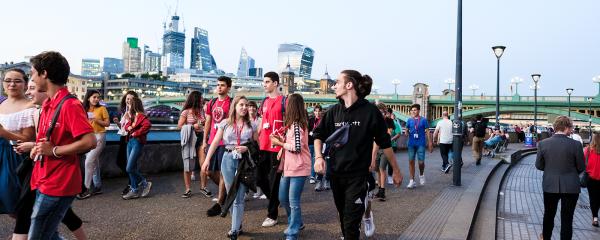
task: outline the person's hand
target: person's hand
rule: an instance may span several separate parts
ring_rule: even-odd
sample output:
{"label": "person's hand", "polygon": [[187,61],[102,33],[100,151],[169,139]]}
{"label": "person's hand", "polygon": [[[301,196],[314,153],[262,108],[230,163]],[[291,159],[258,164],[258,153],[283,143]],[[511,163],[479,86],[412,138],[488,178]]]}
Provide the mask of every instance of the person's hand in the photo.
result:
{"label": "person's hand", "polygon": [[132,130],[132,126],[128,126],[127,129],[127,131],[131,131]]}
{"label": "person's hand", "polygon": [[206,153],[207,143],[205,142],[203,142],[201,146],[201,149],[200,150],[205,153]]}
{"label": "person's hand", "polygon": [[375,161],[371,161],[370,168],[369,166],[369,171],[372,172],[376,170],[376,163]]}
{"label": "person's hand", "polygon": [[199,123],[195,123],[197,124],[193,124],[194,131],[195,130],[200,130],[200,126]]}
{"label": "person's hand", "polygon": [[316,173],[321,174],[325,174],[326,172],[326,165],[324,160],[322,156],[316,156],[315,159],[314,169]]}
{"label": "person's hand", "polygon": [[282,143],[283,141],[281,137],[277,135],[270,135],[271,145],[279,146],[277,145],[283,145]]}
{"label": "person's hand", "polygon": [[394,169],[392,174],[394,185],[397,187],[401,186],[403,180],[403,176],[399,169]]}
{"label": "person's hand", "polygon": [[236,146],[235,149],[238,153],[243,153],[248,151],[248,147],[246,146]]}
{"label": "person's hand", "polygon": [[31,151],[35,145],[35,143],[33,142],[26,142],[24,143],[19,140],[18,139],[17,144],[14,148],[14,151],[20,154]]}
{"label": "person's hand", "polygon": [[207,173],[208,173],[208,171],[210,159],[205,159],[205,160],[202,165],[201,170],[202,172]]}
{"label": "person's hand", "polygon": [[34,156],[40,155],[44,156],[51,156],[53,155],[52,150],[54,147],[51,142],[46,141],[46,138],[41,138],[40,141],[35,144],[34,153],[35,153]]}

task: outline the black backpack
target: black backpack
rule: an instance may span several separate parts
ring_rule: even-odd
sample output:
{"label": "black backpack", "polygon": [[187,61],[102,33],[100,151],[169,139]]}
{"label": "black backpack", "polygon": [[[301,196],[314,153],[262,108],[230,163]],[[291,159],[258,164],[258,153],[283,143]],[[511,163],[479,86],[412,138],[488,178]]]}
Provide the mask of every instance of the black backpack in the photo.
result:
{"label": "black backpack", "polygon": [[477,137],[481,138],[485,137],[487,125],[483,122],[476,122],[474,126],[474,135]]}

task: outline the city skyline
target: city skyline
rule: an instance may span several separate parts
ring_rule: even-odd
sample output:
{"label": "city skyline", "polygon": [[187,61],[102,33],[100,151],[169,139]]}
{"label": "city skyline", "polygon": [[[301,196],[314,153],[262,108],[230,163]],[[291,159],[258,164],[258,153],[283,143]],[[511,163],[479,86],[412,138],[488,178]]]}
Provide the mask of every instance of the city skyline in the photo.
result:
{"label": "city skyline", "polygon": [[[235,73],[239,62],[239,49],[244,46],[264,71],[277,71],[277,48],[279,44],[296,42],[310,47],[318,53],[314,60],[312,78],[317,78],[325,72],[325,64],[334,79],[342,69],[352,68],[372,76],[381,93],[393,93],[392,79],[399,79],[398,94],[408,94],[416,81],[430,84],[432,93],[439,93],[448,86],[443,80],[454,76],[456,15],[456,1],[437,1],[433,4],[393,2],[377,3],[364,3],[360,1],[332,1],[322,2],[309,0],[299,4],[268,1],[253,3],[233,1],[197,3],[190,1],[180,1],[177,12],[186,31],[184,66],[190,66],[190,44],[194,27],[205,29],[211,34],[211,54],[225,72]],[[537,0],[524,2],[509,0],[492,6],[486,2],[465,2],[464,10],[463,95],[473,94],[466,86],[477,84],[480,88],[477,94],[493,95],[495,91],[496,60],[490,47],[496,45],[506,45],[507,49],[501,60],[501,95],[510,95],[510,79],[517,76],[526,80],[518,86],[520,95],[533,95],[529,88],[532,73],[542,73],[540,95],[566,95],[565,88],[574,87],[574,96],[596,95],[598,88],[591,78],[600,75],[600,69],[594,57],[600,55],[598,44],[600,37],[599,27],[591,24],[600,20],[594,9],[599,9],[600,3],[590,0],[573,3]],[[175,13],[175,1],[151,2],[135,0],[125,2],[109,1],[82,3],[75,1],[58,1],[50,3],[39,1],[6,2],[7,9],[28,9],[28,17],[24,18],[18,11],[8,11],[0,16],[0,20],[13,24],[14,37],[5,39],[0,47],[0,62],[21,61],[44,50],[58,50],[68,57],[73,73],[80,73],[82,59],[102,59],[106,57],[120,57],[121,47],[126,37],[137,37],[141,44],[156,49],[162,46],[163,23],[171,20],[167,10],[171,6],[171,15]],[[59,12],[66,8],[70,14],[43,16],[49,12]],[[201,9],[202,14],[195,14]],[[37,7],[29,9],[32,4]]]}

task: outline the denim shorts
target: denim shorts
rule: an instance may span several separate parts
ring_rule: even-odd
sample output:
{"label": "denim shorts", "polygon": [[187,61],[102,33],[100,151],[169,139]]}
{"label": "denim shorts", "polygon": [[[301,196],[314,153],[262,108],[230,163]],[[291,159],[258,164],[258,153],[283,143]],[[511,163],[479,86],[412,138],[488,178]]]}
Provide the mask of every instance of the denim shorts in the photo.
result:
{"label": "denim shorts", "polygon": [[413,161],[414,159],[415,161],[415,154],[416,156],[418,161],[424,161],[425,159],[425,146],[408,146],[408,150],[409,160]]}

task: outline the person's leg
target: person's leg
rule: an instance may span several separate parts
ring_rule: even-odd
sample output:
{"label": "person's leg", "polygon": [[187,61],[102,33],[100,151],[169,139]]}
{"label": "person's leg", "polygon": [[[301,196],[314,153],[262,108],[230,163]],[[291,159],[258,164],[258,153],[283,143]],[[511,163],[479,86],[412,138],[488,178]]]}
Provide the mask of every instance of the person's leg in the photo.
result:
{"label": "person's leg", "polygon": [[344,226],[344,234],[345,240],[358,240],[360,236],[360,225],[365,209],[365,205],[367,189],[367,181],[366,176],[360,176],[358,177],[350,177],[343,180],[346,184],[346,188],[344,194],[345,207],[344,212],[344,218],[343,222]]}
{"label": "person's leg", "polygon": [[417,157],[419,164],[419,168],[420,176],[424,176],[425,166],[425,146],[419,146],[417,152]]}
{"label": "person's leg", "polygon": [[257,165],[257,186],[260,187],[263,193],[267,198],[271,198],[271,194],[269,180],[269,175],[271,167],[271,165],[268,151],[262,151],[262,149],[259,153],[259,158],[260,158]]}
{"label": "person's leg", "polygon": [[345,195],[346,187],[345,183],[341,181],[341,179],[335,176],[331,176],[331,188],[333,196],[335,206],[338,213],[338,214],[342,236],[345,236],[344,222],[344,218],[345,214],[344,213],[346,201],[345,200]]}
{"label": "person's leg", "polygon": [[183,173],[183,177],[185,188],[185,192],[191,191],[191,171],[185,171],[184,169]]}
{"label": "person's leg", "polygon": [[247,190],[247,188],[245,184],[239,184],[237,194],[232,206],[232,231],[239,232],[242,225],[244,211],[245,203],[244,197]]}
{"label": "person's leg", "polygon": [[450,148],[449,145],[452,146],[449,144],[440,143],[439,145],[441,157],[442,157],[442,161],[443,161],[442,165],[442,169],[443,169],[449,164],[449,160],[448,162]]}
{"label": "person's leg", "polygon": [[95,170],[95,166],[96,162],[93,158],[95,158],[95,149],[93,149],[85,155],[84,168],[84,185],[87,190],[87,191],[91,191],[92,178]]}
{"label": "person's leg", "polygon": [[96,153],[95,160],[96,161],[95,166],[94,173],[92,177],[92,181],[94,186],[94,190],[98,190],[102,187],[101,176],[101,169],[100,156],[104,149],[106,144],[105,133],[97,133],[96,135],[97,141],[97,145],[95,149]]}
{"label": "person's leg", "polygon": [[409,146],[408,147],[407,151],[408,149],[409,163],[409,174],[410,180],[414,180],[415,178],[415,160],[417,147]]}
{"label": "person's leg", "polygon": [[289,195],[289,206],[290,212],[288,212],[288,227],[286,235],[290,238],[294,239],[298,239],[298,234],[300,230],[303,223],[301,212],[301,195],[304,185],[306,177],[291,177],[288,195]]}
{"label": "person's leg", "polygon": [[282,177],[280,182],[279,191],[279,199],[281,207],[284,208],[288,217],[288,226],[286,230],[285,229],[284,234],[286,234],[290,231],[292,218],[291,220],[292,215],[290,207],[290,186],[291,178],[289,177]]}
{"label": "person's leg", "polygon": [[69,208],[65,214],[65,215],[62,220],[62,223],[67,226],[68,229],[75,235],[76,239],[80,240],[84,240],[87,239],[86,233],[85,232],[82,226],[83,223],[81,219],[76,215],[72,209],[73,208]]}
{"label": "person's leg", "polygon": [[[201,169],[200,172],[200,188],[203,189],[207,189],[208,177],[208,176],[207,172]],[[198,160],[199,162],[199,166],[202,166],[205,160],[205,153],[199,148],[198,147],[197,155],[199,156]]]}
{"label": "person's leg", "polygon": [[131,189],[133,193],[138,193],[138,185],[144,181],[144,180],[139,171],[137,162],[139,157],[141,154],[141,145],[139,140],[133,138],[129,140],[128,147],[128,158],[127,171],[130,177]]}
{"label": "person's leg", "polygon": [[572,239],[573,225],[573,220],[574,212],[576,207],[579,194],[560,194],[561,210],[561,239],[568,240]]}
{"label": "person's leg", "polygon": [[13,230],[13,240],[22,240],[20,239],[26,240],[27,238],[31,223],[31,217],[36,197],[36,191],[28,191],[21,201],[17,207],[16,212],[15,226]]}
{"label": "person's leg", "polygon": [[559,199],[560,199],[559,194],[554,193],[550,193],[544,192],[544,205],[543,228],[543,239],[551,239],[552,233],[554,226],[554,217],[555,217]]}
{"label": "person's leg", "polygon": [[55,239],[58,237],[57,233],[58,227],[67,210],[70,206],[74,199],[74,197],[52,197],[38,192],[36,198],[31,219],[31,224],[28,235],[29,239]]}
{"label": "person's leg", "polygon": [[119,146],[118,150],[116,163],[118,167],[122,170],[123,173],[127,174],[126,170],[127,162],[127,141],[125,136],[121,136],[119,142]]}
{"label": "person's leg", "polygon": [[279,186],[282,174],[277,171],[278,166],[277,153],[271,152],[270,157],[271,166],[269,174],[269,180],[271,195],[269,199],[268,210],[268,218],[275,220],[277,220],[278,216],[278,210],[280,203],[278,197],[279,193]]}
{"label": "person's leg", "polygon": [[588,187],[588,193],[590,205],[590,209],[592,213],[592,217],[594,218],[598,218],[598,212],[600,208],[600,181],[589,179],[587,189]]}

